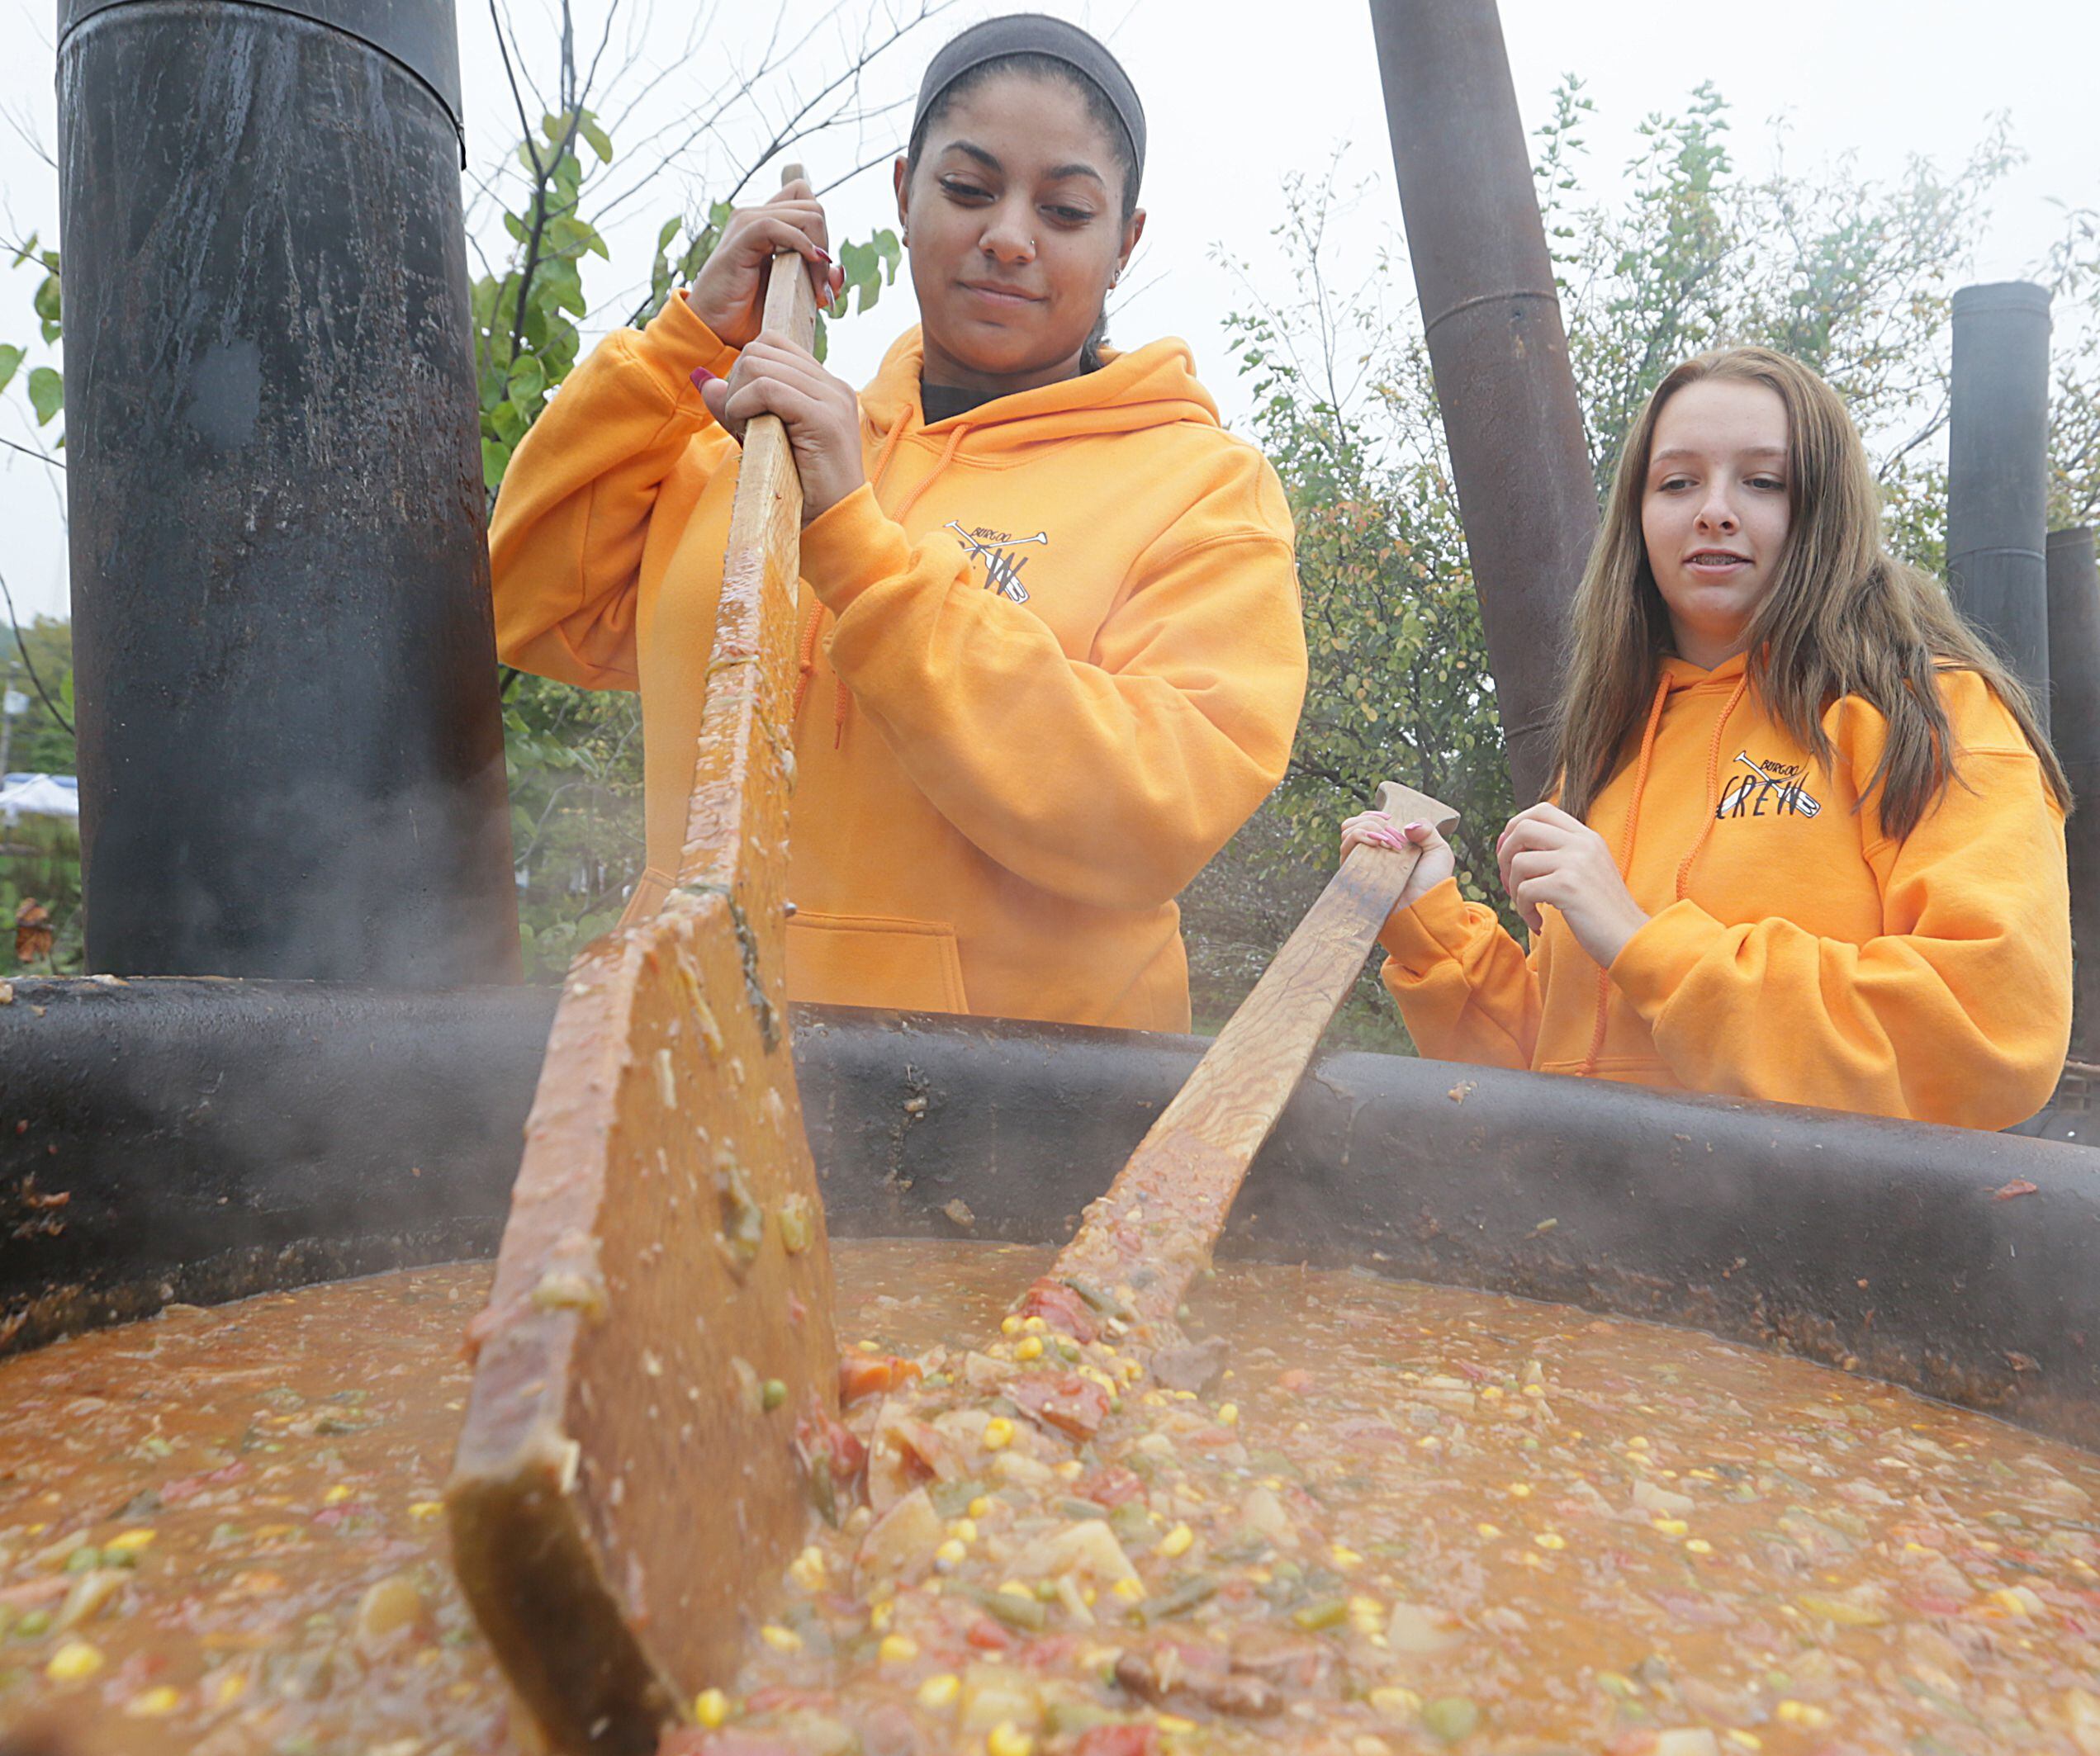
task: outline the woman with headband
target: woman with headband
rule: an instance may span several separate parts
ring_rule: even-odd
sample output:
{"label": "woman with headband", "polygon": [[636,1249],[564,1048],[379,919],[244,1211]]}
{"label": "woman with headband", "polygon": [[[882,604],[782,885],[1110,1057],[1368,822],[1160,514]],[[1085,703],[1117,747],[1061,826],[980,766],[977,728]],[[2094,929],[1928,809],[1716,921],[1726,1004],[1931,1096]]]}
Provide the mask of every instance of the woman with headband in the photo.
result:
{"label": "woman with headband", "polygon": [[615,332],[576,371],[514,455],[491,528],[498,645],[507,662],[576,684],[639,689],[645,722],[647,864],[629,915],[653,909],[677,869],[743,424],[765,412],[786,424],[803,486],[802,671],[798,700],[788,984],[794,1000],[1184,1030],[1191,1011],[1176,897],[1281,779],[1301,702],[1306,665],[1287,508],[1275,474],[1254,447],[1225,433],[1182,343],[1166,339],[1121,353],[1105,346],[1103,304],[1143,233],[1144,111],[1124,70],[1095,39],[1059,20],[1016,14],[968,29],[933,59],[894,182],[921,318],[858,395],[799,346],[760,330],[764,276],[776,250],[802,255],[824,301],[837,288],[822,209],[806,184],[732,216],[705,268],[643,330]]}

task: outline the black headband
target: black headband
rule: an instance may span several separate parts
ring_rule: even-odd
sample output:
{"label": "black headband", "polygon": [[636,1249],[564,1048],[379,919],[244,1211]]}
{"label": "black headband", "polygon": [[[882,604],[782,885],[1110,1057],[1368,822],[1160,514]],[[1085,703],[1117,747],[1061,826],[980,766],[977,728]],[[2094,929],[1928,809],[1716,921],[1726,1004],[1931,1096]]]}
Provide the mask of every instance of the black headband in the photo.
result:
{"label": "black headband", "polygon": [[1018,54],[1041,55],[1064,64],[1099,89],[1121,121],[1140,179],[1145,159],[1146,134],[1144,111],[1132,82],[1109,51],[1088,33],[1059,19],[1036,13],[1017,13],[987,20],[961,32],[936,54],[923,78],[913,121],[913,137],[944,92],[965,74],[986,63]]}

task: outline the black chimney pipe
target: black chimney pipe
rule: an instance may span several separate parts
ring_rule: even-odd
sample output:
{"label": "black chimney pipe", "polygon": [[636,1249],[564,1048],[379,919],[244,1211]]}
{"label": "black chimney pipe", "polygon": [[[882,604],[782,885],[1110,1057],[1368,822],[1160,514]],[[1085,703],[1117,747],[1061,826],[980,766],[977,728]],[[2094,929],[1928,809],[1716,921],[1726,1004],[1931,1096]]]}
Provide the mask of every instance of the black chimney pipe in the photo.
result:
{"label": "black chimney pipe", "polygon": [[453,0],[59,0],[59,82],[69,473],[88,964],[110,973],[259,975],[438,986],[515,977],[518,955],[462,210],[459,78]]}
{"label": "black chimney pipe", "polygon": [[2050,722],[2049,599],[2045,559],[2050,318],[2050,294],[2031,282],[2006,282],[1964,286],[1954,294],[1948,502],[1947,570],[1956,602],[1967,618],[1991,640],[2035,698],[2045,730]]}
{"label": "black chimney pipe", "polygon": [[1406,232],[1518,802],[1536,800],[1547,787],[1567,615],[1596,528],[1597,498],[1533,174],[1495,0],[1372,0],[1372,17]]}
{"label": "black chimney pipe", "polygon": [[2100,565],[2097,565],[2094,532],[2083,527],[2051,532],[2046,538],[2048,644],[2053,712],[2051,740],[2069,781],[2076,808],[2067,826],[2074,958],[2074,1000],[2070,1059],[2091,1065],[2100,1062]]}

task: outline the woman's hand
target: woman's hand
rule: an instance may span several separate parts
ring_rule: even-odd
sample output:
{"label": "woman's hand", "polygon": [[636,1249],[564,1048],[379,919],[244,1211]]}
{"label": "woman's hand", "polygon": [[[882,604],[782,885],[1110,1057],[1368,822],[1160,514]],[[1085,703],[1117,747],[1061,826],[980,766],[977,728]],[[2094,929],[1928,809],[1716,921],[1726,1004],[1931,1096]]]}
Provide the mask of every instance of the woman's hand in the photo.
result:
{"label": "woman's hand", "polygon": [[825,370],[809,353],[774,332],[764,332],[746,344],[728,379],[709,376],[700,386],[703,400],[713,418],[742,443],[747,422],[762,413],[777,415],[787,428],[803,490],[803,523],[806,527],[865,483],[857,398],[851,387]]}
{"label": "woman's hand", "polygon": [[1559,910],[1582,948],[1601,966],[1609,968],[1631,938],[1651,919],[1634,902],[1603,838],[1572,816],[1551,803],[1540,803],[1512,817],[1497,842],[1500,880],[1522,917],[1535,934],[1542,929],[1541,907],[1549,905]]}
{"label": "woman's hand", "polygon": [[1387,813],[1373,810],[1347,819],[1342,826],[1341,854],[1344,859],[1356,846],[1372,846],[1401,851],[1411,845],[1422,851],[1395,907],[1395,913],[1413,906],[1421,897],[1455,873],[1455,856],[1445,839],[1429,824],[1420,821],[1397,826]]}
{"label": "woman's hand", "polygon": [[805,258],[818,305],[825,306],[843,283],[844,273],[828,253],[828,233],[824,211],[808,183],[798,179],[761,206],[733,211],[714,249],[688,291],[688,305],[723,343],[739,349],[751,341],[761,329],[765,286],[775,253],[789,249]]}

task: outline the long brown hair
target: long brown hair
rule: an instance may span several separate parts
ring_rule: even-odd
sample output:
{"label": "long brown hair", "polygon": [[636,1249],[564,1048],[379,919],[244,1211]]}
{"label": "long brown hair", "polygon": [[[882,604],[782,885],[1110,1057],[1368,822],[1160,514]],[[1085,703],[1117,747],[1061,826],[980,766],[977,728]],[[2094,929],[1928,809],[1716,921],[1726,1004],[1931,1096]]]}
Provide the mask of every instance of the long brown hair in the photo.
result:
{"label": "long brown hair", "polygon": [[1983,678],[2017,720],[2060,805],[2070,808],[2070,788],[2023,688],[1955,611],[1939,581],[1890,556],[1883,544],[1880,494],[1864,447],[1840,397],[1801,362],[1768,349],[1741,347],[1703,354],[1676,367],[1656,389],[1626,440],[1614,480],[1603,523],[1574,603],[1568,678],[1557,730],[1557,764],[1562,807],[1581,818],[1619,765],[1656,690],[1662,656],[1672,649],[1669,616],[1648,561],[1641,518],[1653,438],[1661,410],[1679,390],[1709,379],[1762,384],[1780,396],[1788,419],[1790,529],[1774,581],[1749,628],[1748,676],[1771,717],[1828,769],[1835,754],[1821,719],[1832,703],[1850,694],[1872,704],[1888,722],[1884,755],[1861,790],[1861,803],[1877,786],[1883,828],[1898,840],[1908,835],[1955,776],[1953,741],[1935,674],[1943,670],[1971,670]]}

